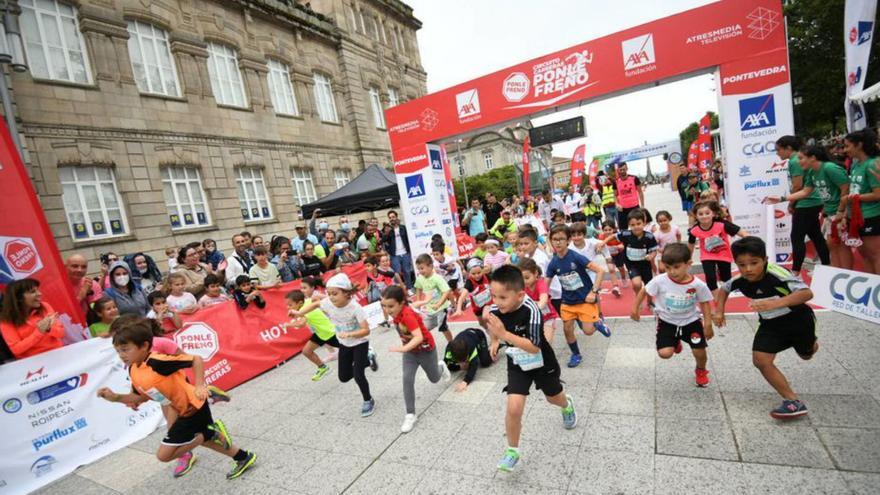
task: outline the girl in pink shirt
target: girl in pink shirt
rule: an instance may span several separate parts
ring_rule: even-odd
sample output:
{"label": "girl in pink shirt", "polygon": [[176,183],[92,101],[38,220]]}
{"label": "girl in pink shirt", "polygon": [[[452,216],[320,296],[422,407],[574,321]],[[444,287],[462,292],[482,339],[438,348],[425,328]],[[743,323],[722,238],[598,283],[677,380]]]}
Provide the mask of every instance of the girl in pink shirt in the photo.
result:
{"label": "girl in pink shirt", "polygon": [[656,259],[658,260],[659,273],[665,273],[665,267],[660,259],[665,245],[676,242],[681,242],[681,233],[679,228],[671,223],[672,217],[670,213],[665,210],[657,211],[656,218],[657,226],[652,232],[658,244],[659,254]]}
{"label": "girl in pink shirt", "polygon": [[519,261],[518,265],[522,271],[525,284],[525,294],[536,303],[541,311],[544,322],[544,333],[547,341],[552,342],[553,338],[555,321],[558,317],[556,310],[550,302],[549,289],[546,279],[542,276],[540,267],[532,258],[524,258]]}

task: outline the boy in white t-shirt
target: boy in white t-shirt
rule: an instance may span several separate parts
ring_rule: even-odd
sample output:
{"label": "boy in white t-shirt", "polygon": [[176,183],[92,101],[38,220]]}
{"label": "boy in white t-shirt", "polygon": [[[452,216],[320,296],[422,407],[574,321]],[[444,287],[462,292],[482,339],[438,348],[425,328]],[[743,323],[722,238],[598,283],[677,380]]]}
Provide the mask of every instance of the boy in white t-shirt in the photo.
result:
{"label": "boy in white t-shirt", "polygon": [[[668,359],[681,352],[682,346],[681,341],[686,341],[690,346],[696,363],[695,382],[698,387],[706,387],[709,383],[707,365],[707,341],[714,336],[711,317],[711,308],[712,294],[705,282],[688,273],[692,262],[688,246],[682,243],[671,243],[666,245],[662,255],[662,261],[666,267],[666,272],[654,278],[638,293],[632,309],[631,318],[636,321],[640,320],[640,310],[643,301],[647,294],[654,298],[655,305],[654,310],[657,316],[657,327],[656,342],[658,355],[663,359]],[[700,311],[702,311],[702,324],[700,320]]]}

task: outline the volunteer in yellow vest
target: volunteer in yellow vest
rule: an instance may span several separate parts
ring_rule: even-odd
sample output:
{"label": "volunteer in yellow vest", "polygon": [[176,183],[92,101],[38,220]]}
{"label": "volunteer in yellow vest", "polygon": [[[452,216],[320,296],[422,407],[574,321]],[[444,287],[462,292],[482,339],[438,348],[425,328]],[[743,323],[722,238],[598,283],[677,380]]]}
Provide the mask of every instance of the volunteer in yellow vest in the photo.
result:
{"label": "volunteer in yellow vest", "polygon": [[628,168],[626,162],[622,162],[617,165],[617,178],[613,181],[616,197],[616,203],[618,219],[617,226],[627,226],[628,213],[644,205],[644,195],[639,177],[628,175]]}
{"label": "volunteer in yellow vest", "polygon": [[510,210],[504,209],[501,213],[501,218],[499,218],[488,232],[488,234],[500,240],[504,240],[505,234],[509,232],[516,232],[517,226],[511,214]]}
{"label": "volunteer in yellow vest", "polygon": [[583,195],[583,213],[586,219],[587,224],[597,230],[601,229],[602,207],[601,209],[602,200],[598,193],[587,187]]}
{"label": "volunteer in yellow vest", "polygon": [[606,221],[611,221],[616,223],[617,219],[617,212],[614,188],[609,177],[601,170],[597,175],[597,182],[600,187],[602,208],[604,215]]}

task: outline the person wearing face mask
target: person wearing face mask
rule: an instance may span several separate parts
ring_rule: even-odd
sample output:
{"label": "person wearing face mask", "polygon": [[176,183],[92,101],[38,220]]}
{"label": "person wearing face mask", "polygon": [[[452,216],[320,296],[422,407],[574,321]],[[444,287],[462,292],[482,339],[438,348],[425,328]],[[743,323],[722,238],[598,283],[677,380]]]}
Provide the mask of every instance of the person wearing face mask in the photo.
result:
{"label": "person wearing face mask", "polygon": [[351,226],[349,222],[347,217],[344,216],[340,218],[340,223],[339,228],[336,232],[337,239],[347,239],[351,230]]}
{"label": "person wearing face mask", "polygon": [[329,228],[329,223],[324,219],[318,219],[321,211],[320,209],[315,209],[312,214],[311,218],[308,225],[310,233],[316,236],[320,239],[323,239],[325,233]]}
{"label": "person wearing face mask", "polygon": [[154,260],[149,255],[139,252],[134,254],[126,255],[123,260],[128,264],[134,279],[141,287],[146,295],[155,290],[161,290],[162,274]]}
{"label": "person wearing face mask", "polygon": [[145,316],[150,309],[151,309],[146,296],[140,285],[131,277],[131,269],[128,264],[123,261],[118,261],[110,265],[108,272],[110,282],[110,286],[104,291],[104,295],[109,297],[115,301],[120,315],[129,314],[135,314],[139,316]]}

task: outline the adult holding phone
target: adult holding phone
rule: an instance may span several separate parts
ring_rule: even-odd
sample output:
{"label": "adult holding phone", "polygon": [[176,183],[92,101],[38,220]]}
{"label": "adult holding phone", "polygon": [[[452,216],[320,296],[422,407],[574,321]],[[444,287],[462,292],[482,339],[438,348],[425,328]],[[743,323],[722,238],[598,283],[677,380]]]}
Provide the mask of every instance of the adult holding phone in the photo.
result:
{"label": "adult holding phone", "polygon": [[49,304],[42,301],[39,281],[30,278],[14,281],[8,285],[4,294],[2,310],[0,310],[0,330],[5,341],[17,360],[37,355],[63,346],[64,329],[56,313]]}
{"label": "adult holding phone", "polygon": [[479,198],[475,198],[471,200],[471,205],[469,209],[465,211],[464,216],[462,221],[462,225],[467,226],[469,235],[473,237],[481,233],[487,232],[488,230],[485,213],[482,208]]}

